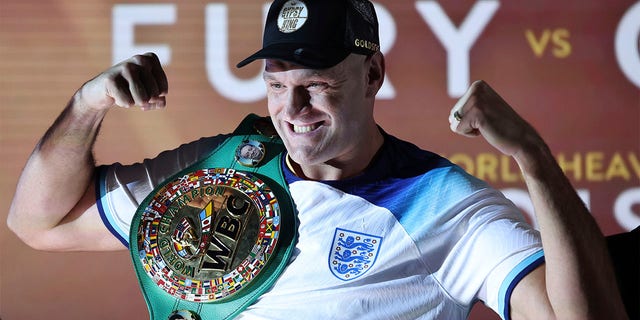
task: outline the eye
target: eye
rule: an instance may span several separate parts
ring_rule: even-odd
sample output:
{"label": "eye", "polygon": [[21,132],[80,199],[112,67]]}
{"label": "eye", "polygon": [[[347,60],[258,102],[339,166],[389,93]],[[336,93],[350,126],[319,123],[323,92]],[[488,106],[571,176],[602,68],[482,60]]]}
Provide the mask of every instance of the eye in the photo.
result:
{"label": "eye", "polygon": [[270,87],[274,89],[279,89],[283,87],[281,83],[273,82],[274,83],[270,83]]}
{"label": "eye", "polygon": [[317,89],[322,89],[326,87],[326,83],[318,82],[310,82],[307,86],[307,88],[312,90]]}

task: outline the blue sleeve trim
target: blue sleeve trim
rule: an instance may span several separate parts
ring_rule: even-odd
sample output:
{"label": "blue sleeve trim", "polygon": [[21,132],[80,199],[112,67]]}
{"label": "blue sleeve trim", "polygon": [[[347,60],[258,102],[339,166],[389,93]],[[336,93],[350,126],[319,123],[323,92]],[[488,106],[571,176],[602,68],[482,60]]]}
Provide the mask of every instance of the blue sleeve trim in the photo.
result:
{"label": "blue sleeve trim", "polygon": [[105,201],[106,193],[106,173],[107,171],[105,166],[101,166],[96,169],[95,185],[96,199],[97,207],[101,218],[104,224],[107,228],[124,246],[128,248],[130,246],[126,238],[125,240],[124,234],[116,224],[112,222],[112,218],[111,214],[107,212],[105,204],[102,202]]}
{"label": "blue sleeve trim", "polygon": [[544,252],[541,248],[540,250],[529,256],[518,264],[514,268],[507,276],[503,282],[499,291],[499,295],[498,310],[502,310],[502,319],[510,320],[510,301],[512,293],[517,284],[528,274],[536,268],[545,262]]}

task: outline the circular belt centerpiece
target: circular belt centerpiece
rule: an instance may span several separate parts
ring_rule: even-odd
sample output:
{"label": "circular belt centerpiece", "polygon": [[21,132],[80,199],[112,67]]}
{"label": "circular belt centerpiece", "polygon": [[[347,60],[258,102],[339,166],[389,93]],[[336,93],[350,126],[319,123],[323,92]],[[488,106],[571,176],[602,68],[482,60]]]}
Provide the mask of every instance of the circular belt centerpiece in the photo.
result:
{"label": "circular belt centerpiece", "polygon": [[141,216],[137,237],[139,257],[146,272],[160,288],[177,298],[197,302],[219,301],[232,296],[250,283],[266,265],[275,249],[280,229],[280,211],[277,199],[268,185],[250,173],[224,168],[211,168],[198,170],[180,177],[168,183],[157,191]]}

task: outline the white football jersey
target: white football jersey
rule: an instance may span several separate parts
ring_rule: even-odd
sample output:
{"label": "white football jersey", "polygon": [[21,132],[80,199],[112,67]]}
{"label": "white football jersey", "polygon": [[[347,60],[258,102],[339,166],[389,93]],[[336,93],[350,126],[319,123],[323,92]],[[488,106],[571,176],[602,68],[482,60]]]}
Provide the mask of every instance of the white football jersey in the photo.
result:
{"label": "white football jersey", "polygon": [[[294,176],[283,162],[283,170],[298,212],[298,237],[294,252],[287,267],[273,287],[239,315],[238,319],[404,319],[465,319],[476,301],[481,300],[504,318],[508,318],[508,303],[511,291],[522,277],[544,261],[539,234],[526,223],[515,206],[500,193],[443,158],[386,134],[383,147],[363,174],[353,178],[337,181],[305,181]],[[126,244],[129,237],[129,225],[139,203],[163,180],[200,159],[226,137],[220,136],[200,140],[160,154],[157,158],[127,166],[117,164],[102,168],[98,181],[99,207],[106,225]]]}

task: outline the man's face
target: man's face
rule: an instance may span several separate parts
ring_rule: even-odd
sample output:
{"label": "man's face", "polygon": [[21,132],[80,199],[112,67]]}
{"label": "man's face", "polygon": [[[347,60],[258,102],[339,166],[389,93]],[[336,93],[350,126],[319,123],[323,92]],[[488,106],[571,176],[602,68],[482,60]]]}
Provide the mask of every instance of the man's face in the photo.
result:
{"label": "man's face", "polygon": [[252,145],[246,145],[242,147],[241,152],[241,156],[245,158],[251,159],[255,159],[259,158],[260,154],[260,150],[256,147]]}
{"label": "man's face", "polygon": [[367,94],[367,72],[370,61],[364,56],[352,54],[339,64],[331,68],[320,70],[309,69],[293,64],[276,60],[267,60],[264,74],[264,78],[267,89],[268,107],[272,120],[292,159],[303,166],[325,163],[346,163],[356,157],[358,151],[366,141],[369,128],[375,124],[373,120],[373,96]]}

